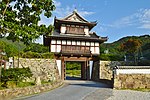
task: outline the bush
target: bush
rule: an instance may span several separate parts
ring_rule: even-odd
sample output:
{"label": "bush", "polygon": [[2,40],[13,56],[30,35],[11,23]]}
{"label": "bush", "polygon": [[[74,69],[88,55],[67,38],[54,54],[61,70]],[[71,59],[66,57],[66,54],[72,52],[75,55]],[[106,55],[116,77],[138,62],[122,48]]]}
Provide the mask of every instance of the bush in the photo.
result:
{"label": "bush", "polygon": [[32,77],[32,73],[29,68],[12,68],[10,69],[5,69],[7,70],[2,69],[2,72],[1,81],[4,87],[8,87],[7,86],[8,81],[12,81],[16,83],[17,86],[17,83],[22,82],[25,78],[29,78]]}
{"label": "bush", "polygon": [[49,52],[44,53],[40,53],[34,52],[29,51],[29,52],[22,53],[22,56],[20,57],[27,58],[48,58],[53,59],[54,58],[54,54]]}
{"label": "bush", "polygon": [[111,61],[123,61],[124,59],[125,58],[121,55],[113,54],[102,54],[99,56],[100,60]]}
{"label": "bush", "polygon": [[43,53],[42,56],[42,58],[48,58],[53,59],[54,58],[54,54],[49,52],[45,53]]}

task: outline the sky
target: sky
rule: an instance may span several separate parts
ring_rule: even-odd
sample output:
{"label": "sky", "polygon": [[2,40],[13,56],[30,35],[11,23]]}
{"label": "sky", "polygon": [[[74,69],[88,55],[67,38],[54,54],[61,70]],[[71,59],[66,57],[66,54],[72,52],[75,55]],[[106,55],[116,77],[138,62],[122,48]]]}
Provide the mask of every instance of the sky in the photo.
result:
{"label": "sky", "polygon": [[[150,35],[150,0],[53,0],[56,7],[56,10],[52,12],[52,17],[48,19],[42,15],[41,16],[42,18],[39,24],[47,24],[45,25],[53,24],[54,19],[55,15],[57,18],[62,18],[72,13],[74,9],[77,9],[77,12],[87,20],[90,22],[95,21],[99,22],[98,23],[91,31],[92,32],[96,32],[98,36],[104,37],[108,36],[109,39],[108,39],[107,43],[111,43],[118,40],[123,37],[130,36]],[[40,38],[35,42],[42,43],[43,43],[43,39],[41,38]]]}

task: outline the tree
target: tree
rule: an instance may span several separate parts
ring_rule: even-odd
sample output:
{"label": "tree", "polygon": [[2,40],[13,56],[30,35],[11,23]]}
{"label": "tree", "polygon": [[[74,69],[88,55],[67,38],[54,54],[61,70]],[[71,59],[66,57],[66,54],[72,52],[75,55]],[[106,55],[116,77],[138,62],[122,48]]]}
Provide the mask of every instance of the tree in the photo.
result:
{"label": "tree", "polygon": [[120,50],[126,52],[124,53],[132,55],[133,53],[134,57],[135,62],[136,62],[136,58],[135,54],[136,54],[139,48],[140,46],[141,48],[141,44],[142,44],[140,40],[134,39],[132,39],[132,38],[128,40],[120,45]]}
{"label": "tree", "polygon": [[7,38],[13,41],[22,41],[26,44],[30,44],[33,40],[37,39],[40,35],[46,34],[50,34],[53,30],[53,26],[49,25],[47,28],[46,25],[42,25],[38,26],[38,23],[41,19],[40,15],[44,12],[44,16],[48,18],[51,17],[53,9],[54,10],[56,9],[52,0],[1,0],[0,5],[0,37],[6,37],[7,35]]}

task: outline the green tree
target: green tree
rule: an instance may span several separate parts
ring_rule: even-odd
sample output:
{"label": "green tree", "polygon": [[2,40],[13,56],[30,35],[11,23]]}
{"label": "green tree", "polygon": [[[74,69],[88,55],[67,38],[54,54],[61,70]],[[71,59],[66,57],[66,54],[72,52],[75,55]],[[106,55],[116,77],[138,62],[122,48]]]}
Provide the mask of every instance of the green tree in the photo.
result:
{"label": "green tree", "polygon": [[31,52],[44,53],[49,52],[49,48],[45,46],[44,46],[41,44],[33,43],[29,45],[22,51],[26,52],[31,51]]}
{"label": "green tree", "polygon": [[45,17],[49,18],[52,14],[52,11],[56,9],[52,0],[1,0],[0,7],[0,37],[4,37],[7,36],[7,38],[12,40],[13,41],[22,41],[26,44],[29,44],[39,37],[41,35],[45,34],[49,34],[52,32],[53,28],[54,27],[50,25],[47,27],[44,25],[42,25],[38,26],[38,23],[41,19],[40,15],[43,13]]}
{"label": "green tree", "polygon": [[136,54],[139,48],[140,46],[141,48],[141,44],[142,44],[140,40],[136,39],[132,39],[132,38],[128,40],[120,45],[120,50],[125,52],[127,54],[135,56],[134,57],[135,63],[136,61]]}

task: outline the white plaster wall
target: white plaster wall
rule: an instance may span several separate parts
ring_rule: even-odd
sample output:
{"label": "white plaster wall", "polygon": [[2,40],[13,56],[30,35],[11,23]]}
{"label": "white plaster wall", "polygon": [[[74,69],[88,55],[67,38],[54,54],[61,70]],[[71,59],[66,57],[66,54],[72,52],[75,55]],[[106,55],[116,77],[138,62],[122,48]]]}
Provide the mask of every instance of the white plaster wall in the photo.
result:
{"label": "white plaster wall", "polygon": [[117,75],[122,74],[150,74],[150,69],[116,69],[116,73]]}
{"label": "white plaster wall", "polygon": [[61,45],[57,45],[57,49],[56,52],[60,52],[61,50]]}
{"label": "white plaster wall", "polygon": [[88,27],[85,27],[84,29],[84,33],[88,36],[89,35],[89,31]]}
{"label": "white plaster wall", "polygon": [[88,62],[90,63],[90,80],[92,75],[93,61]]}
{"label": "white plaster wall", "polygon": [[55,52],[56,50],[56,45],[51,45],[51,52]]}
{"label": "white plaster wall", "polygon": [[66,31],[66,27],[65,26],[61,26],[61,30],[60,28],[61,33],[65,33]]}
{"label": "white plaster wall", "polygon": [[96,53],[94,51],[94,47],[90,47],[90,50],[92,54]]}
{"label": "white plaster wall", "polygon": [[98,54],[99,54],[99,47],[95,47],[95,53]]}
{"label": "white plaster wall", "polygon": [[56,62],[58,69],[60,77],[61,77],[61,60],[56,60]]}

